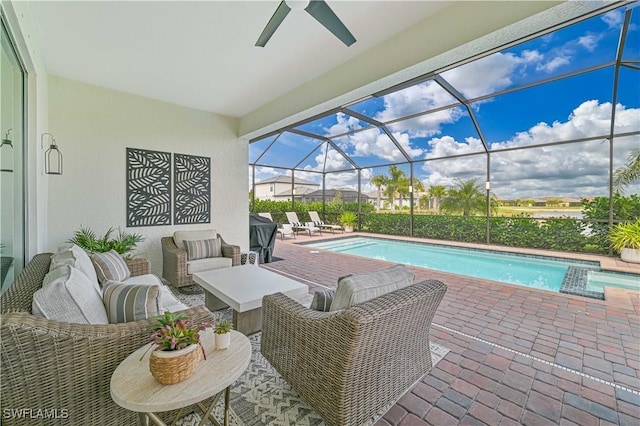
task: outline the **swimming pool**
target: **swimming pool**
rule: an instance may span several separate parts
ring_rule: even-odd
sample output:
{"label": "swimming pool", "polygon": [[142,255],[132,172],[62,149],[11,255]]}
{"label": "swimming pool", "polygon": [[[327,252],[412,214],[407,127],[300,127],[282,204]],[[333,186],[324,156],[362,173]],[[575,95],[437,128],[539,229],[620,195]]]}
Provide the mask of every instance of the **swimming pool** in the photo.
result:
{"label": "swimming pool", "polygon": [[349,237],[333,240],[314,242],[305,244],[316,248],[366,257],[485,279],[535,288],[603,299],[602,290],[593,289],[586,290],[588,272],[598,272],[606,278],[607,274],[600,272],[600,263],[543,256],[534,256],[515,254],[489,250],[460,248],[442,245],[410,242],[368,237]]}

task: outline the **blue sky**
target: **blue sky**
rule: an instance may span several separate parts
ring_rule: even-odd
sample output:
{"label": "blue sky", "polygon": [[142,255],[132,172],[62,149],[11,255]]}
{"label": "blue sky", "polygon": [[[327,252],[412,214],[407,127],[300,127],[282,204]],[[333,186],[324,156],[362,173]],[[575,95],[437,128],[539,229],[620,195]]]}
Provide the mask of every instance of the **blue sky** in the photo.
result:
{"label": "blue sky", "polygon": [[[614,70],[612,66],[505,94],[499,92],[591,67],[604,65],[614,61],[624,15],[624,7],[559,30],[444,72],[440,76],[471,102],[471,107],[491,151],[606,135],[609,134]],[[486,157],[481,139],[466,109],[434,81],[427,81],[378,98],[372,98],[349,107],[360,114],[385,123],[410,158],[415,161],[414,174],[425,186],[442,185],[449,187],[458,179],[486,179]],[[492,191],[500,198],[532,198],[548,196],[583,197],[608,195],[608,141],[599,139],[580,143],[491,154]],[[368,181],[373,174],[387,173],[389,164],[403,162],[403,156],[384,132],[355,117],[339,113],[302,125],[299,129],[329,138],[363,168],[363,191],[373,190]],[[349,171],[353,167],[335,150],[321,140],[284,132],[260,159],[259,164],[303,168],[295,176],[321,183],[321,175],[312,171]],[[620,76],[615,128],[618,133],[640,131],[640,71],[623,67]],[[622,59],[638,61],[640,45],[640,9],[635,9]],[[640,135],[614,139],[614,168],[623,165],[631,150],[640,145]],[[356,173],[351,172],[327,174],[327,187],[356,189]],[[274,138],[250,145],[250,163],[254,162]],[[256,181],[288,172],[267,167],[257,167]],[[469,153],[479,155],[436,161],[422,161]],[[437,111],[398,121],[393,120],[433,109]],[[640,184],[629,187],[626,193],[639,193]],[[485,99],[473,100],[488,95]]]}

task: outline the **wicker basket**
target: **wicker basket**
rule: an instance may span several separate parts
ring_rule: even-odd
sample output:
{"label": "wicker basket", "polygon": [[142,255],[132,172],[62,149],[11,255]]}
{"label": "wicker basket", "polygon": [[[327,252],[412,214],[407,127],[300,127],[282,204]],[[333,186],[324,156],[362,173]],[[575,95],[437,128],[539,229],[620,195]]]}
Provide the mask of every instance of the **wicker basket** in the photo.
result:
{"label": "wicker basket", "polygon": [[178,351],[167,351],[153,350],[150,357],[149,366],[152,375],[159,383],[167,385],[177,383],[185,380],[193,374],[197,367],[202,356],[202,352],[196,343]]}

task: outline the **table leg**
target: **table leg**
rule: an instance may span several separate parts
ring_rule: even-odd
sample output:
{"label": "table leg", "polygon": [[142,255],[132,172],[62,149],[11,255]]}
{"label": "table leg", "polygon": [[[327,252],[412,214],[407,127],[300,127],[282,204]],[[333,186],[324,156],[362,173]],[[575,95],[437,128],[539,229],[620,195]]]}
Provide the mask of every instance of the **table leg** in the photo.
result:
{"label": "table leg", "polygon": [[229,412],[230,392],[230,386],[228,386],[225,390],[225,397],[224,418],[224,426],[229,426]]}
{"label": "table leg", "polygon": [[138,415],[140,421],[140,425],[143,426],[149,426],[149,418],[146,414],[146,413],[139,412]]}

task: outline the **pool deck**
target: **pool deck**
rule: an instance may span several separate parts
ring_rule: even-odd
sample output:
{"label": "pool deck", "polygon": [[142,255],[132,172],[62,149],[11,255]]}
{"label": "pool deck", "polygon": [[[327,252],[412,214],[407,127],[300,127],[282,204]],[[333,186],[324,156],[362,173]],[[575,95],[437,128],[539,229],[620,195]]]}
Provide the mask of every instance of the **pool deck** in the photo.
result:
{"label": "pool deck", "polygon": [[[448,290],[435,316],[431,330],[431,340],[451,349],[449,353],[384,415],[377,425],[447,425],[470,424],[507,425],[527,424],[532,425],[558,424],[567,425],[640,425],[640,292],[606,287],[604,301],[412,267],[417,280],[438,279],[447,284]],[[389,267],[389,262],[320,250],[297,243],[354,235],[361,235],[445,244],[445,242],[370,234],[337,234],[323,233],[323,237],[299,235],[296,239],[277,240],[274,253],[279,260],[262,266],[308,284],[312,293],[321,288],[335,287],[340,276]],[[508,248],[493,246],[455,243],[455,245],[578,259],[600,261],[603,268],[623,272],[640,273],[640,265],[628,264],[617,259],[601,256]]]}

